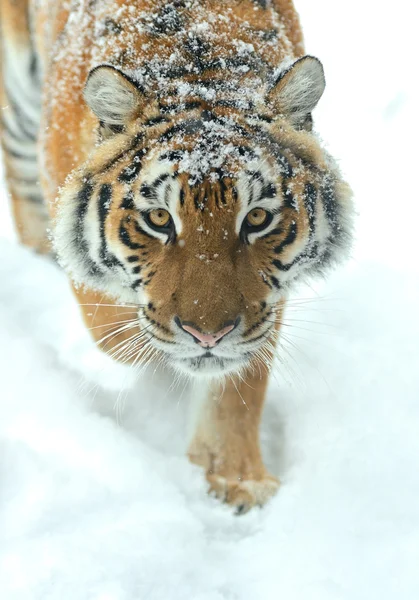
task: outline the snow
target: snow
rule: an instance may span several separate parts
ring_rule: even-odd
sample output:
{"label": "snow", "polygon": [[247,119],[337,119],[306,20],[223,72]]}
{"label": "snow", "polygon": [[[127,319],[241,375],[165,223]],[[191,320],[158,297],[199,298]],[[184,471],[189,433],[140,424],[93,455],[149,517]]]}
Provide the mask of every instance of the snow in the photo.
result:
{"label": "snow", "polygon": [[397,13],[382,3],[296,0],[305,28],[307,50],[324,61],[328,87],[316,113],[316,123],[354,188],[358,211],[357,238],[352,261],[316,287],[301,290],[287,313],[287,364],[278,367],[269,391],[262,432],[263,448],[269,468],[281,477],[282,488],[269,505],[239,518],[206,494],[202,473],[184,458],[188,408],[197,392],[181,383],[175,388],[159,374],[148,373],[135,385],[127,371],[97,352],[84,330],[64,274],[49,260],[36,256],[15,244],[6,200],[1,201],[0,356],[2,390],[0,401],[0,598],[4,600],[270,600],[368,600],[413,600],[419,597],[419,319],[419,265],[417,259],[418,208],[414,126],[417,122],[413,74],[413,10],[406,0],[399,1]]}

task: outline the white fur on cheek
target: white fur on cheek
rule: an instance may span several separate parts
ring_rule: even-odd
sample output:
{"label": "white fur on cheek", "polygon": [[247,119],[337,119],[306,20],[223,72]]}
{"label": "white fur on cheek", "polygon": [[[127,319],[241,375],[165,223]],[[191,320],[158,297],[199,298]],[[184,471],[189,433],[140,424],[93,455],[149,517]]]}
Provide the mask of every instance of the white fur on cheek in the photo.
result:
{"label": "white fur on cheek", "polygon": [[97,203],[93,194],[89,201],[86,213],[81,224],[79,215],[80,197],[80,191],[85,183],[78,178],[74,178],[72,182],[67,182],[66,186],[61,190],[58,200],[58,209],[53,230],[53,244],[60,264],[77,285],[85,285],[93,290],[99,290],[124,302],[138,303],[138,293],[130,288],[131,281],[126,273],[121,268],[110,270],[98,261],[100,244],[99,223],[97,216]]}

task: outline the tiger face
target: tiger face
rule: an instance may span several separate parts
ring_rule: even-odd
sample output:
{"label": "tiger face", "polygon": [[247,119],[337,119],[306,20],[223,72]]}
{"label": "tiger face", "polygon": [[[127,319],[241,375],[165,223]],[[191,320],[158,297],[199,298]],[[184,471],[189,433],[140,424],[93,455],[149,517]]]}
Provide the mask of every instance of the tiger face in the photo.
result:
{"label": "tiger face", "polygon": [[256,357],[268,352],[275,337],[278,311],[293,283],[323,272],[346,250],[350,236],[350,194],[336,167],[311,131],[311,112],[324,90],[323,70],[318,60],[307,56],[282,72],[275,85],[265,92],[265,101],[250,110],[231,103],[215,103],[201,97],[188,97],[174,106],[169,99],[148,99],[131,78],[110,67],[102,66],[91,72],[85,87],[85,100],[98,119],[98,143],[87,162],[71,176],[61,192],[55,228],[55,246],[61,262],[77,282],[108,293],[120,301],[139,305],[139,322],[149,342],[174,367],[190,374],[211,376],[240,371]]}

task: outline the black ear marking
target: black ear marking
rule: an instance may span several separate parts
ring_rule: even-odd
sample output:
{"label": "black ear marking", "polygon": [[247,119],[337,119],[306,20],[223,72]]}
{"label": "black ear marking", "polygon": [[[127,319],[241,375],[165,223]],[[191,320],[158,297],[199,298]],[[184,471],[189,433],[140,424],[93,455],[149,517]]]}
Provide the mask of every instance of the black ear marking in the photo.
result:
{"label": "black ear marking", "polygon": [[144,92],[136,82],[113,66],[105,65],[100,65],[90,72],[84,88],[83,95],[87,104],[100,121],[102,128],[107,128],[107,132],[111,133],[113,128],[118,132],[130,121],[140,114],[146,102],[146,97]]}
{"label": "black ear marking", "polygon": [[311,113],[320,99],[325,89],[325,80],[323,67],[321,62],[317,58],[310,56],[304,56],[296,61],[287,69],[279,74],[275,81],[268,92],[267,97],[268,101],[272,104],[276,112],[285,116],[294,125],[302,129],[311,131]]}

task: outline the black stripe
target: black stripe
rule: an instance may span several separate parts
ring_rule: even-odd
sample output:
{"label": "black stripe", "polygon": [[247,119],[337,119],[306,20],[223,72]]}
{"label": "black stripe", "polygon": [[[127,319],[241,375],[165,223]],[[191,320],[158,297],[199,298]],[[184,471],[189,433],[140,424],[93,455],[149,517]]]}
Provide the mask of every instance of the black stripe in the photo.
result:
{"label": "black stripe", "polygon": [[102,277],[103,273],[97,264],[90,258],[88,253],[89,249],[84,236],[84,221],[94,190],[94,188],[89,175],[87,176],[83,186],[77,195],[77,207],[76,211],[77,215],[76,224],[74,230],[74,234],[73,243],[76,247],[79,246],[83,254],[83,261],[89,274],[93,277]]}
{"label": "black stripe", "polygon": [[125,128],[124,125],[118,124],[113,124],[105,123],[104,121],[100,121],[99,124],[102,136],[106,137],[107,132],[110,131],[115,134],[118,134],[123,132]]}
{"label": "black stripe", "polygon": [[142,21],[143,26],[152,34],[157,35],[171,35],[181,30],[184,26],[184,16],[178,9],[184,5],[184,3],[178,0],[175,2],[166,4],[156,13],[149,13],[149,18]]}
{"label": "black stripe", "polygon": [[220,195],[220,199],[222,204],[225,205],[227,204],[226,194],[227,188],[225,181],[221,174],[219,174],[218,187],[219,185]]}
{"label": "black stripe", "polygon": [[268,132],[263,127],[251,124],[249,124],[249,128],[255,133],[259,141],[267,146],[267,148],[272,154],[277,162],[280,166],[284,177],[291,178],[295,176],[295,173],[293,168],[285,154],[285,152],[289,152],[291,148],[285,148]]}
{"label": "black stripe", "polygon": [[288,264],[281,263],[283,262],[279,260],[273,260],[273,264],[278,270],[286,272],[290,270],[294,265],[297,261],[297,258],[300,259],[298,256],[295,260]]}
{"label": "black stripe", "polygon": [[282,186],[282,192],[284,204],[284,207],[289,208],[293,210],[298,210],[298,202],[289,188],[287,179],[283,178],[281,188]]}
{"label": "black stripe", "polygon": [[277,194],[277,190],[276,186],[272,183],[264,184],[264,185],[262,189],[260,199],[270,199],[274,198]]}
{"label": "black stripe", "polygon": [[[121,24],[117,22],[110,18],[106,18],[104,22],[103,23],[103,28],[100,32],[99,35],[101,36],[105,36],[109,34],[119,35],[123,30]],[[90,2],[89,5],[92,6],[93,2]]]}
{"label": "black stripe", "polygon": [[148,148],[143,148],[136,152],[133,157],[131,163],[122,170],[118,177],[118,180],[123,183],[130,183],[137,178],[141,170],[142,166],[142,160],[144,156],[148,151]]}
{"label": "black stripe", "polygon": [[[204,121],[201,119],[189,119],[176,124],[169,128],[160,136],[158,141],[161,142],[170,141],[177,133],[181,133],[183,135],[191,135],[205,129]],[[214,116],[213,121],[219,124],[223,127],[246,138],[249,138],[249,133],[245,128],[238,124],[230,121],[223,117],[218,117]]]}
{"label": "black stripe", "polygon": [[8,179],[12,182],[14,182],[18,184],[26,184],[24,185],[39,187],[39,179],[36,177],[27,178],[19,176],[12,176]]}
{"label": "black stripe", "polygon": [[179,162],[184,156],[185,152],[181,150],[174,150],[172,151],[165,152],[159,156],[159,161],[169,160],[167,161],[174,162]]}
{"label": "black stripe", "polygon": [[163,173],[152,182],[152,184],[150,184],[150,187],[155,188],[157,188],[165,181],[170,177],[170,174],[168,173]]}
{"label": "black stripe", "polygon": [[215,54],[211,45],[199,38],[195,37],[186,41],[185,45],[186,49],[189,53],[194,64],[193,73],[196,75],[203,75],[211,71],[234,71],[238,69],[242,70],[244,66],[249,71],[257,71],[266,68],[267,64],[262,57],[254,53],[247,53],[243,55],[238,55],[231,57],[214,58],[210,59],[203,58],[204,53],[208,56]]}
{"label": "black stripe", "polygon": [[181,102],[177,104],[166,104],[159,103],[159,109],[163,114],[168,113],[174,113],[190,111],[194,110],[201,107],[202,105],[201,101],[192,101],[183,103]]}
{"label": "black stripe", "polygon": [[269,41],[278,37],[278,31],[275,29],[272,29],[268,30],[261,32],[261,39],[263,39],[265,41]]}
{"label": "black stripe", "polygon": [[34,141],[38,138],[35,132],[31,131],[31,128],[38,130],[38,124],[34,121],[24,112],[22,108],[14,97],[9,88],[5,84],[5,91],[8,98],[8,101],[14,113],[15,119],[16,124],[27,139]]}
{"label": "black stripe", "polygon": [[273,153],[274,157],[281,167],[283,173],[286,178],[292,178],[295,174],[293,169],[290,163],[284,154],[280,145],[276,143],[273,143],[270,148]]}
{"label": "black stripe", "polygon": [[37,55],[32,50],[29,68],[29,71],[31,78],[36,79],[38,74],[38,64]]}
{"label": "black stripe", "polygon": [[169,128],[159,137],[158,141],[161,142],[169,141],[178,133],[184,134],[184,135],[196,133],[198,131],[202,130],[203,126],[203,122],[199,119],[194,120],[189,120],[176,124]]}
{"label": "black stripe", "polygon": [[120,224],[119,231],[119,238],[122,243],[126,246],[132,250],[136,250],[144,248],[145,246],[136,242],[134,242],[131,240],[126,224],[130,221],[127,219],[123,219]]}
{"label": "black stripe", "polygon": [[123,265],[115,255],[108,250],[106,240],[106,230],[105,232],[106,219],[109,213],[110,207],[112,200],[112,188],[111,184],[103,184],[100,189],[98,203],[99,228],[101,241],[101,245],[99,253],[100,258],[107,267],[110,268],[117,266],[124,268]]}
{"label": "black stripe", "polygon": [[127,154],[131,151],[136,149],[138,145],[142,143],[144,139],[144,133],[139,133],[134,136],[131,141],[127,146],[122,149],[122,151],[112,158],[99,169],[95,174],[103,173],[109,170]]}
{"label": "black stripe", "polygon": [[246,173],[249,177],[252,182],[255,181],[263,182],[262,181],[262,173],[261,175],[260,171],[254,171],[246,170]]}
{"label": "black stripe", "polygon": [[86,177],[85,183],[79,191],[77,195],[77,206],[76,213],[77,215],[75,227],[75,236],[74,243],[79,245],[86,256],[88,253],[88,246],[84,236],[84,220],[88,209],[89,203],[92,197],[94,191],[94,187],[91,181],[90,177]]}
{"label": "black stripe", "polygon": [[283,264],[282,261],[276,260],[272,261],[275,267],[282,271],[288,271],[294,266],[302,262],[307,262],[312,261],[319,258],[319,246],[317,242],[315,242],[308,248],[307,248],[290,263],[288,264]]}
{"label": "black stripe", "polygon": [[[144,235],[154,240],[155,238],[155,237],[142,228],[136,220],[134,223],[134,227],[137,232],[142,235]],[[144,245],[140,247],[145,247]]]}
{"label": "black stripe", "polygon": [[254,190],[253,181],[249,187],[248,194],[249,192],[248,203],[248,207],[253,203],[254,199]]}
{"label": "black stripe", "polygon": [[296,221],[292,221],[289,228],[286,238],[277,246],[273,249],[276,254],[280,254],[284,249],[285,248],[295,242],[295,241],[297,237],[298,229]]}
{"label": "black stripe", "polygon": [[[259,321],[258,321],[249,327],[242,335],[243,339],[247,337],[253,332],[266,322],[266,319],[263,318]],[[246,340],[246,344],[250,341],[254,341],[255,337],[251,340]]]}
{"label": "black stripe", "polygon": [[215,122],[219,121],[219,118],[211,111],[206,109],[201,111],[201,119],[205,122]]}
{"label": "black stripe", "polygon": [[98,203],[99,231],[100,231],[101,245],[99,254],[102,261],[106,262],[107,249],[106,242],[105,231],[105,227],[106,219],[109,213],[109,210],[112,199],[112,186],[109,184],[103,184],[100,189]]}
{"label": "black stripe", "polygon": [[[280,235],[283,233],[283,229],[279,226],[271,230],[267,233],[260,237],[259,239],[269,238],[271,236],[276,235]],[[272,222],[272,219],[271,220]]]}
{"label": "black stripe", "polygon": [[[239,101],[233,100],[218,100],[211,103],[213,106],[217,106],[229,108],[233,108],[239,110],[243,110],[244,106],[243,108],[244,101],[243,100]],[[246,106],[245,110],[250,110],[254,108],[254,104],[252,101],[248,100],[246,101]]]}
{"label": "black stripe", "polygon": [[327,218],[333,234],[336,238],[339,234],[338,206],[336,200],[335,190],[332,181],[326,179],[321,189],[324,209]]}
{"label": "black stripe", "polygon": [[172,189],[171,185],[170,184],[166,186],[164,192],[164,201],[167,207],[169,208],[170,204],[170,196]]}
{"label": "black stripe", "polygon": [[31,194],[25,195],[25,199],[34,204],[41,205],[44,203],[44,199],[41,193],[37,194]]}
{"label": "black stripe", "polygon": [[274,119],[274,118],[267,115],[257,114],[252,114],[247,118],[255,119],[268,123],[272,123]]}
{"label": "black stripe", "polygon": [[32,154],[22,154],[22,153],[15,150],[11,149],[7,141],[3,139],[3,146],[9,155],[20,160],[22,160],[34,162],[37,160],[36,151]]}
{"label": "black stripe", "polygon": [[161,115],[149,119],[144,122],[144,126],[150,127],[154,126],[163,122],[169,122],[169,119]]}
{"label": "black stripe", "polygon": [[202,187],[200,188],[195,188],[193,191],[194,204],[196,209],[202,211],[204,210],[207,199],[204,191]]}
{"label": "black stripe", "polygon": [[134,200],[134,196],[132,192],[130,191],[124,196],[119,208],[126,210],[133,210],[135,209]]}
{"label": "black stripe", "polygon": [[252,1],[263,9],[266,9],[267,7],[267,0],[254,0]]}
{"label": "black stripe", "polygon": [[251,147],[247,146],[239,146],[235,147],[235,149],[241,157],[243,157],[248,160],[253,160],[257,158],[257,154],[256,153]]}
{"label": "black stripe", "polygon": [[135,280],[131,286],[132,289],[135,290],[142,284],[142,279],[140,278],[136,280]]}
{"label": "black stripe", "polygon": [[317,194],[317,190],[312,183],[307,183],[305,186],[304,196],[304,200],[308,215],[309,220],[310,232],[312,234],[314,233],[316,221],[316,210]]}
{"label": "black stripe", "polygon": [[281,289],[281,285],[278,279],[274,276],[270,276],[270,279],[273,285],[276,289]]}
{"label": "black stripe", "polygon": [[140,188],[140,192],[143,197],[152,200],[157,200],[156,192],[147,184],[142,184]]}
{"label": "black stripe", "polygon": [[149,320],[152,324],[157,326],[160,330],[169,335],[172,335],[172,333],[170,329],[158,322],[153,320]]}
{"label": "black stripe", "polygon": [[[13,130],[12,130],[5,117],[2,117],[2,126],[5,131],[16,141],[26,141],[30,140],[35,142],[36,138],[32,136],[33,137],[30,137],[26,136],[21,130],[17,133]],[[19,126],[17,122],[16,125],[19,129]]]}

